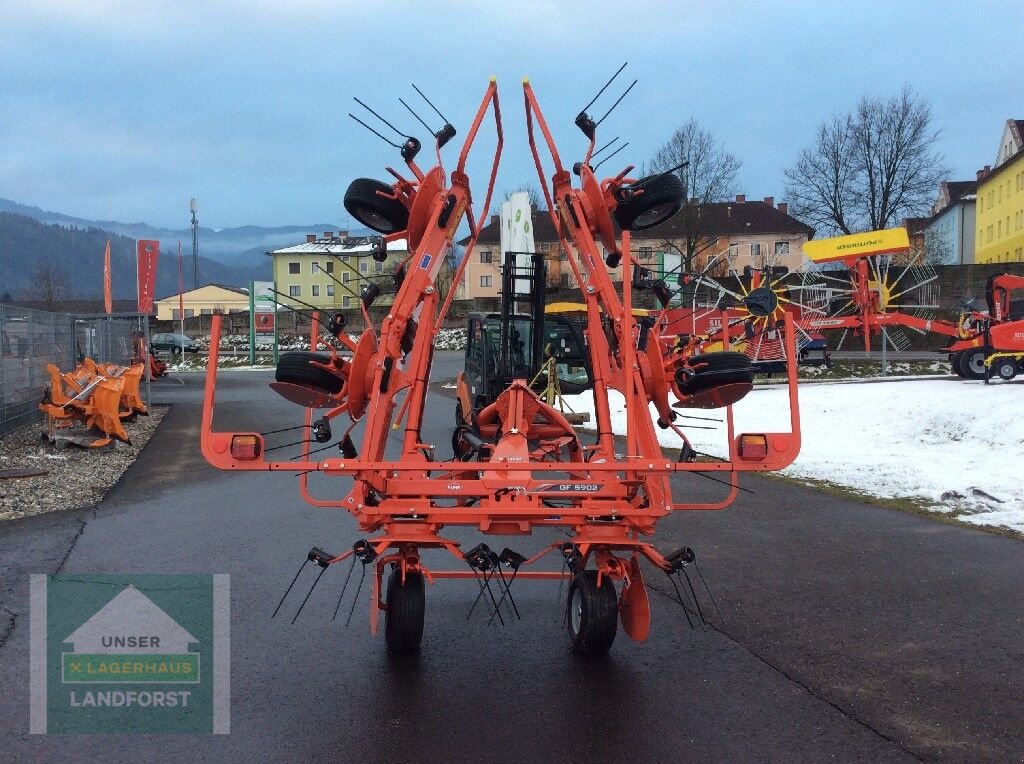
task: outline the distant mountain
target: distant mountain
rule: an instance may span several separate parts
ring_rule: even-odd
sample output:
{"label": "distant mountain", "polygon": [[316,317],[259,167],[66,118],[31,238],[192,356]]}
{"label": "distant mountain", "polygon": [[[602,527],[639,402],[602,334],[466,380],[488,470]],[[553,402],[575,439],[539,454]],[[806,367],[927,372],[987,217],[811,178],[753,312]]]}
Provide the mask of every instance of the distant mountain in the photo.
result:
{"label": "distant mountain", "polygon": [[[263,267],[269,259],[263,256],[266,251],[304,241],[306,234],[322,235],[326,231],[338,232],[341,228],[336,224],[319,223],[311,225],[270,227],[252,225],[216,230],[200,226],[198,231],[199,251],[201,255],[224,264],[252,268],[263,273]],[[0,212],[10,212],[46,223],[85,229],[94,228],[135,239],[159,239],[163,251],[176,251],[177,241],[181,241],[186,256],[191,253],[191,228],[172,229],[157,227],[144,223],[124,223],[115,221],[82,219],[0,198]],[[368,235],[369,230],[361,229],[348,229],[351,236]]]}
{"label": "distant mountain", "polygon": [[[8,293],[15,299],[31,297],[33,283],[42,266],[48,265],[66,273],[74,298],[93,298],[102,296],[104,247],[107,240],[111,242],[112,288],[114,299],[130,299],[136,296],[135,239],[92,226],[85,227],[79,222],[44,223],[32,217],[11,212],[0,212],[0,284],[3,292]],[[271,278],[271,258],[254,253],[249,254],[250,263],[242,265],[225,264],[206,257],[199,257],[199,285],[211,282],[234,286],[246,286],[250,280]],[[162,239],[157,272],[156,297],[163,297],[178,292],[178,270],[176,246],[171,250],[168,239]],[[186,289],[191,287],[192,264],[190,256],[184,263],[184,278]]]}

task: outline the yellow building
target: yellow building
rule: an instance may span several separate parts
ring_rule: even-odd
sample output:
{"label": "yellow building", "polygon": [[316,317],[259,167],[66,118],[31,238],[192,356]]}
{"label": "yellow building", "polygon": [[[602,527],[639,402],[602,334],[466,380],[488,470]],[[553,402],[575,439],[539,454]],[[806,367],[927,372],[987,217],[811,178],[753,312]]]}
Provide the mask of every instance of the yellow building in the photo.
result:
{"label": "yellow building", "polygon": [[[182,293],[181,302],[184,308],[185,318],[201,315],[223,314],[240,311],[249,311],[249,299],[248,290],[211,283]],[[177,320],[181,318],[179,311],[179,295],[177,293],[155,301],[157,320]]]}
{"label": "yellow building", "polygon": [[1024,262],[1024,120],[1008,120],[1004,129],[995,166],[991,170],[987,168],[979,173],[977,192],[976,239],[975,263]]}
{"label": "yellow building", "polygon": [[301,308],[303,303],[326,309],[355,309],[359,307],[359,297],[364,284],[375,283],[383,293],[373,304],[378,305],[390,304],[393,299],[394,286],[390,277],[408,255],[406,242],[400,239],[388,245],[386,262],[377,262],[371,255],[376,237],[349,237],[346,231],[336,233],[328,231],[321,237],[311,234],[307,235],[306,242],[268,252],[273,259],[273,278],[280,293],[279,302]]}

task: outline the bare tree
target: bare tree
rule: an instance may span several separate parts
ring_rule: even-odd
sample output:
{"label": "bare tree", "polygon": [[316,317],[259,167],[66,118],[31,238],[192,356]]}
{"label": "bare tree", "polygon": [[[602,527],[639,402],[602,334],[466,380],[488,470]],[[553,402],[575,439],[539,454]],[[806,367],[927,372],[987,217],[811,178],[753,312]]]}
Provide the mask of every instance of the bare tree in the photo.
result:
{"label": "bare tree", "polygon": [[682,181],[686,194],[686,203],[673,221],[673,226],[681,232],[679,240],[665,240],[662,245],[679,253],[682,259],[684,270],[690,271],[704,235],[702,216],[702,205],[731,198],[734,194],[736,175],[742,162],[722,147],[707,130],[703,129],[695,119],[691,118],[673,133],[669,140],[658,149],[645,168],[645,172],[650,174],[664,172],[685,163],[685,166],[675,171]]}
{"label": "bare tree", "polygon": [[942,177],[948,172],[934,148],[940,131],[932,128],[931,106],[908,86],[888,100],[864,97],[852,113],[831,118],[819,127],[814,144],[801,152],[794,167],[786,171],[788,195],[796,216],[821,229],[847,234],[855,231],[880,229],[894,225],[904,218],[927,213]]}
{"label": "bare tree", "polygon": [[73,292],[69,275],[64,269],[47,262],[41,262],[33,273],[31,286],[27,288],[26,292],[28,299],[41,303],[46,311],[56,311],[62,303],[72,298]]}

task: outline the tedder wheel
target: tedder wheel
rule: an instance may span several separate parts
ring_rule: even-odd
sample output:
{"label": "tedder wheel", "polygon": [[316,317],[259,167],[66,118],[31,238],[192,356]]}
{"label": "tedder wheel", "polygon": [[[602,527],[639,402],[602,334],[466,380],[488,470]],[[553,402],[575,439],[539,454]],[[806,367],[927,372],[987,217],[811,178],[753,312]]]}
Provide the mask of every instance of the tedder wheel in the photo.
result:
{"label": "tedder wheel", "polygon": [[607,575],[602,578],[602,586],[597,586],[597,570],[586,570],[574,575],[569,589],[567,605],[567,618],[569,634],[574,650],[578,653],[586,655],[602,655],[608,652],[616,636],[618,617],[618,602],[614,583]]}
{"label": "tedder wheel", "polygon": [[1015,360],[1011,358],[1002,358],[993,365],[993,369],[996,375],[1002,379],[1007,381],[1013,379],[1017,373],[1017,364]]}
{"label": "tedder wheel", "polygon": [[462,405],[460,400],[456,402],[455,415],[455,423],[456,427],[466,424]]}
{"label": "tedder wheel", "polygon": [[388,651],[392,653],[418,652],[423,634],[425,606],[425,584],[423,575],[418,572],[407,572],[403,586],[401,568],[394,567],[388,578],[385,619],[385,637]]}
{"label": "tedder wheel", "polygon": [[391,185],[370,178],[356,178],[349,186],[344,197],[344,208],[362,224],[380,233],[386,234],[405,229],[408,225],[409,212],[403,203],[397,199],[387,198],[379,195],[377,191],[390,195],[394,193]]}
{"label": "tedder wheel", "polygon": [[701,367],[690,376],[682,370],[678,370],[676,381],[681,393],[692,395],[709,388],[724,384],[749,383],[753,381],[754,371],[750,358],[742,353],[731,351],[722,351],[695,355],[689,359],[690,364]]}
{"label": "tedder wheel", "polygon": [[985,375],[985,366],[984,362],[987,354],[989,352],[987,348],[972,348],[962,352],[958,364],[960,375],[968,379],[977,380],[984,379]]}
{"label": "tedder wheel", "polygon": [[623,187],[618,193],[618,203],[614,211],[614,217],[621,228],[627,230],[643,230],[654,226],[670,218],[679,212],[685,202],[685,194],[682,182],[676,174],[671,173],[664,175],[648,176],[629,186]]}
{"label": "tedder wheel", "polygon": [[310,361],[325,363],[330,362],[330,355],[305,351],[286,352],[280,357],[276,370],[276,381],[311,387],[332,394],[338,393],[342,387],[342,380],[338,377],[319,367],[311,365]]}

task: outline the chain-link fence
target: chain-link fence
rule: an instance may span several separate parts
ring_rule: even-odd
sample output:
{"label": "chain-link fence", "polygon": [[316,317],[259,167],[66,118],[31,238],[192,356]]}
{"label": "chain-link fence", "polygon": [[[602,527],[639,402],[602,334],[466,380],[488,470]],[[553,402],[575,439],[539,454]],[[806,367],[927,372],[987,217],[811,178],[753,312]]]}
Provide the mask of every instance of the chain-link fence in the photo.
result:
{"label": "chain-link fence", "polygon": [[[69,371],[87,356],[98,362],[129,365],[136,354],[136,341],[139,337],[148,348],[148,317],[139,314],[95,315],[76,315],[48,312],[0,305],[0,430],[1,434],[41,416],[38,406],[50,381],[46,366],[53,363],[61,372]],[[146,403],[149,404],[148,383],[145,392]]]}

